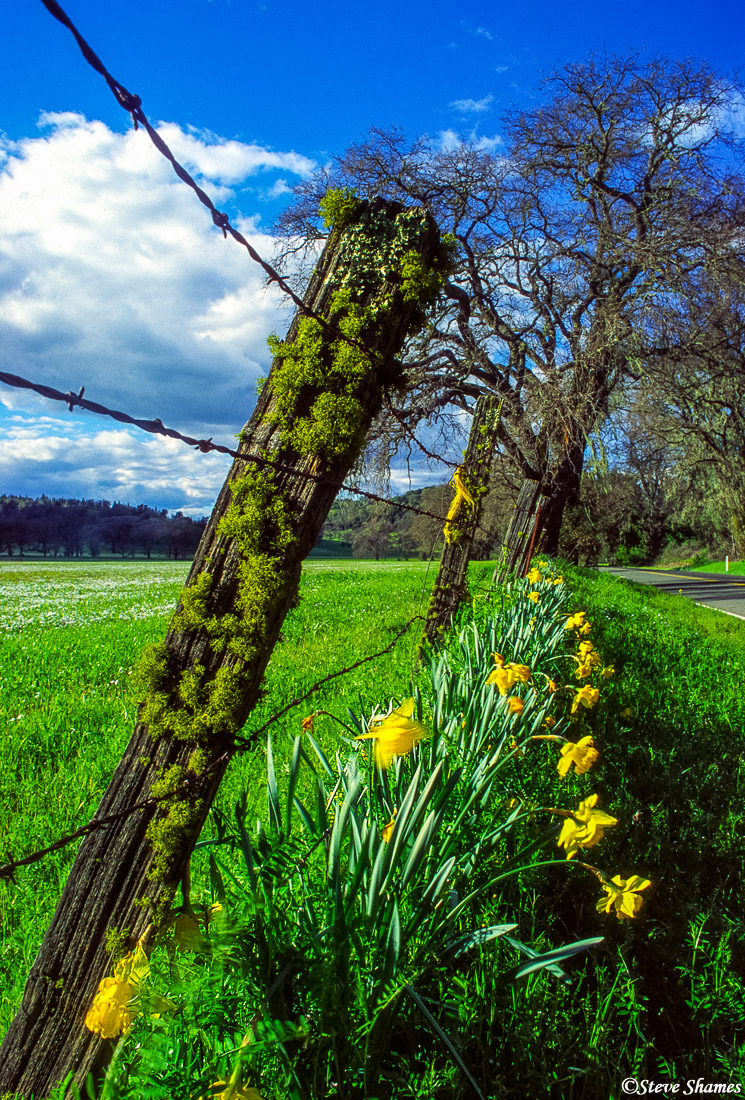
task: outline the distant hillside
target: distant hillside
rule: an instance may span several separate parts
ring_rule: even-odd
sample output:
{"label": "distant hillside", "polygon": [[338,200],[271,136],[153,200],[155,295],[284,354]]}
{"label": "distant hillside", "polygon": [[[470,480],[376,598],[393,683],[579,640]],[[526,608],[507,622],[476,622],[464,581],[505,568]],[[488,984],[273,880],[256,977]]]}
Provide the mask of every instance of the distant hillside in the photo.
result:
{"label": "distant hillside", "polygon": [[[177,513],[173,517],[144,505],[133,506],[117,502],[0,495],[0,555],[69,558],[112,556],[124,559],[132,557],[186,559],[193,557],[207,520],[196,521]],[[342,496],[334,502],[312,554],[316,557],[396,558],[425,557],[439,553],[442,542],[442,521],[452,500],[453,490],[446,483],[412,490],[391,499],[432,514],[422,515],[388,504]],[[487,535],[498,529],[505,502],[492,493],[487,497],[482,526],[475,548],[475,557],[489,557],[495,536]],[[508,510],[512,509],[512,500],[505,498]]]}

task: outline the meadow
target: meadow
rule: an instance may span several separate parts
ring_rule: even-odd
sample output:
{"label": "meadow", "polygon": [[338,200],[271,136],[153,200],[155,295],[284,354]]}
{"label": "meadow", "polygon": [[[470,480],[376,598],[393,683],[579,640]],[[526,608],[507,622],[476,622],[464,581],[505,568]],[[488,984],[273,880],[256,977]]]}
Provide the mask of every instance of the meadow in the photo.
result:
{"label": "meadow", "polygon": [[[471,565],[471,599],[441,656],[420,666],[416,627],[389,652],[330,682],[272,727],[272,756],[264,734],[255,749],[233,762],[192,865],[194,910],[202,915],[200,940],[152,958],[154,984],[175,1009],[152,1019],[143,1011],[120,1045],[102,1097],[195,1098],[239,1067],[264,1100],[318,1100],[327,1095],[437,1099],[619,1096],[627,1075],[681,1083],[702,1075],[709,1081],[745,1083],[745,938],[739,916],[745,875],[745,624],[680,599],[584,570],[562,569],[565,584],[536,586],[540,599],[531,603],[525,587],[490,594],[488,562]],[[188,568],[183,563],[5,563],[0,568],[2,720],[7,734],[0,748],[0,851],[17,857],[87,823],[129,736],[137,705],[129,677],[140,648],[162,636]],[[309,562],[299,606],[287,619],[247,733],[322,677],[388,645],[409,617],[422,612],[433,576],[426,563]],[[320,809],[311,809],[320,775],[356,859],[339,859],[342,878],[363,858],[354,846],[355,828],[388,853],[402,886],[394,915],[373,890],[368,873],[344,880],[344,892],[364,891],[373,919],[349,925],[357,960],[343,1028],[331,1025],[323,995],[342,954],[302,938],[326,904]],[[29,968],[74,855],[74,845],[17,872],[17,883],[0,882],[0,1031],[13,1015]],[[369,740],[354,747],[373,712],[411,699],[430,737],[382,776],[373,769]],[[594,793],[614,820],[599,846],[569,863],[556,850],[557,825],[545,807],[571,807]],[[440,850],[422,817],[406,841],[404,812],[389,845],[381,844],[390,806],[403,807],[420,778],[457,763],[458,779],[432,804],[444,839]],[[580,630],[563,630],[567,615],[584,610],[603,669],[598,704],[569,715]],[[650,881],[635,919],[597,912],[598,883],[579,861]],[[423,916],[411,866],[395,869],[393,852],[422,839],[418,859],[443,867],[451,857],[460,877]],[[557,775],[558,743],[533,738],[591,735],[603,755],[588,774]],[[514,690],[525,701],[515,712],[485,679],[498,648],[507,660],[531,666],[531,683]],[[307,815],[290,826],[292,784]],[[297,955],[314,960],[280,983]],[[307,858],[307,889],[298,890],[296,867]],[[406,812],[429,808],[419,787]],[[375,1091],[362,1082],[374,1062]],[[554,677],[561,689],[554,697],[544,683]],[[354,817],[361,805],[376,821]]]}

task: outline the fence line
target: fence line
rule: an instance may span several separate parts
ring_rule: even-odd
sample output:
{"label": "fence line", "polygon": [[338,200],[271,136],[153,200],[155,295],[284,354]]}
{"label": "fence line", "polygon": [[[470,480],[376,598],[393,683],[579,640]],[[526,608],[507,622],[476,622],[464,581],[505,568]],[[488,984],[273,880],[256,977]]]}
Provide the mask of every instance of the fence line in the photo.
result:
{"label": "fence line", "polygon": [[386,647],[324,677],[318,681],[306,692],[293,700],[271,716],[263,725],[246,735],[234,738],[232,747],[190,780],[184,780],[182,788],[161,796],[151,796],[117,812],[100,819],[93,819],[86,825],[47,846],[19,859],[8,853],[4,864],[0,864],[0,881],[5,879],[16,883],[14,871],[18,868],[39,862],[46,856],[89,834],[139,811],[169,800],[181,794],[192,793],[210,773],[236,756],[246,752],[253,746],[257,737],[291,710],[297,707],[330,681],[348,674],[368,662],[391,652],[398,642],[415,622],[424,620],[424,616],[416,615],[411,618],[400,628]]}
{"label": "fence line", "polygon": [[[276,270],[264,261],[243,235],[232,227],[227,214],[216,209],[212,201],[177,160],[161,137],[153,128],[142,110],[140,97],[131,93],[112,76],[56,0],[41,0],[50,14],[71,31],[85,59],[106,81],[118,102],[132,117],[135,129],[142,125],[161,154],[168,159],[180,179],[193,189],[199,199],[210,211],[215,225],[246,248],[250,256],[294,303],[299,310],[318,321],[336,336],[370,354],[371,350],[360,343],[347,337],[305,305]],[[201,781],[214,770],[250,748],[257,737],[287,713],[304,702],[329,681],[348,674],[368,662],[389,653],[415,622],[424,620],[424,616],[416,615],[407,621],[386,647],[322,678],[302,695],[292,700],[268,719],[262,726],[246,735],[235,737],[230,748],[191,780],[185,780],[182,789],[157,797],[151,796],[104,818],[91,820],[87,825],[18,860],[9,853],[5,863],[0,865],[0,879],[15,882],[15,869],[35,863],[72,842],[141,810],[199,788]],[[196,439],[166,427],[160,419],[139,419],[84,398],[84,386],[77,393],[60,391],[7,372],[0,372],[0,382],[11,387],[29,389],[49,399],[65,402],[71,412],[78,406],[99,415],[104,415],[151,433],[176,439],[205,453],[215,451],[242,460],[286,472],[297,472],[292,468],[264,457],[244,454],[208,439]],[[446,517],[359,488],[306,472],[303,476],[318,482],[323,482],[373,501],[428,517],[445,525]],[[430,452],[418,439],[388,402],[389,408],[414,443],[427,457],[457,468],[458,464]]]}

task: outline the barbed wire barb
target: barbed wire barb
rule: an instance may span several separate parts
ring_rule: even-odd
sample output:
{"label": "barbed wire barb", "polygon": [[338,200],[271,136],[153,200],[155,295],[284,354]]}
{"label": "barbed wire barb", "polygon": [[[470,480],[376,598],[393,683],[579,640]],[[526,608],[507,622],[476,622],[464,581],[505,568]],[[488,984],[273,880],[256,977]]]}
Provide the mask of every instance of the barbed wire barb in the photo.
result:
{"label": "barbed wire barb", "polygon": [[[204,453],[215,451],[243,461],[254,463],[261,467],[269,467],[281,472],[297,474],[297,469],[265,457],[247,454],[214,442],[210,439],[200,439],[182,434],[175,429],[166,427],[160,418],[147,420],[135,418],[124,412],[112,409],[83,397],[84,385],[76,395],[71,391],[63,392],[45,384],[33,382],[20,376],[0,371],[0,382],[11,387],[29,389],[44,397],[65,403],[72,412],[76,406],[99,415],[104,415],[147,432],[175,439]],[[349,483],[336,481],[305,470],[302,476],[319,483],[331,484],[340,490],[362,496],[373,501],[435,519],[444,525],[446,518],[415,506],[381,496]]]}

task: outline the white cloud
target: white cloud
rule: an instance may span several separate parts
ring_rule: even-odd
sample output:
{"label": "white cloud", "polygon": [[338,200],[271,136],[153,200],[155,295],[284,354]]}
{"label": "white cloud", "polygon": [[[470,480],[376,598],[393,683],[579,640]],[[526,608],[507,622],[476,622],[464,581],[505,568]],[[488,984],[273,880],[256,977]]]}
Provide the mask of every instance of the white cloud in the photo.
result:
{"label": "white cloud", "polygon": [[494,36],[489,30],[481,26],[476,28],[475,33],[478,36],[482,36],[486,38],[490,41],[492,41]]}
{"label": "white cloud", "polygon": [[[0,369],[67,391],[85,385],[88,398],[148,419],[156,416],[190,435],[221,437],[228,443],[251,412],[255,380],[268,366],[267,334],[285,329],[287,321],[284,297],[275,289],[264,288],[262,271],[232,239],[225,240],[193,193],[182,184],[142,131],[114,132],[102,123],[68,112],[41,116],[42,135],[13,143],[0,138],[0,347]],[[240,187],[240,202],[255,205],[233,221],[263,256],[271,255],[274,241],[260,229],[259,195],[284,193],[287,175],[307,175],[314,163],[296,152],[282,153],[165,124],[160,132],[216,201],[235,203],[234,187]],[[96,469],[103,470],[101,484],[126,486],[180,484],[184,497],[205,456],[192,457],[184,446],[151,439],[133,465],[111,466],[124,433],[100,431],[102,460],[92,461],[85,496],[107,496],[114,490],[94,487]],[[37,493],[57,491],[48,479],[56,468],[69,479],[77,460],[65,462],[67,437],[40,417],[37,436],[26,431],[15,439],[16,457],[38,472]],[[0,387],[0,404],[39,418],[41,401],[27,392]],[[19,492],[5,463],[0,487],[7,492]],[[144,472],[145,458],[155,463],[153,477]],[[74,494],[57,480],[60,496]]]}
{"label": "white cloud", "polygon": [[66,420],[51,416],[29,417],[16,415],[6,417],[0,437],[0,484],[17,495],[39,496],[42,491],[53,497],[100,499],[178,509],[195,517],[209,514],[229,467],[230,457],[215,453],[203,454],[176,440],[147,435],[134,429],[106,428],[89,432],[90,425],[99,423],[85,413]]}
{"label": "white cloud", "polygon": [[478,135],[473,131],[465,137],[453,129],[440,130],[437,136],[437,145],[440,151],[445,153],[454,152],[467,142],[479,151],[492,152],[503,143],[503,139],[497,135],[490,137],[483,135]]}
{"label": "white cloud", "polygon": [[464,99],[460,99],[452,101],[449,106],[464,114],[471,113],[482,113],[488,110],[494,98],[492,94],[489,94],[480,100],[475,100],[470,98]]}

